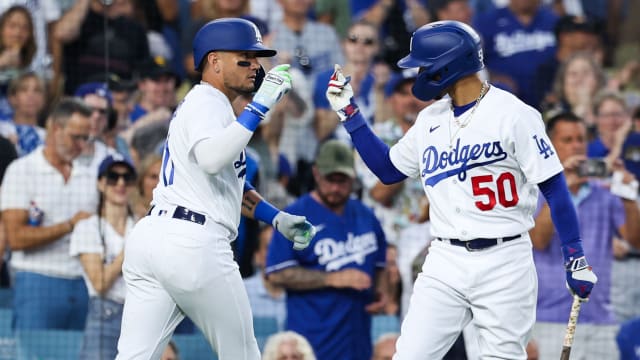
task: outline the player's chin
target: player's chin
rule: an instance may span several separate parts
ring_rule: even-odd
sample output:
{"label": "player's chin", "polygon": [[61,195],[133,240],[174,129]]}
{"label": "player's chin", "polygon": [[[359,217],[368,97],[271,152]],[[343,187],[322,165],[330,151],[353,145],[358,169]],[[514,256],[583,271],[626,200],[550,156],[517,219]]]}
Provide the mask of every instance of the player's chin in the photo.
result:
{"label": "player's chin", "polygon": [[234,90],[239,93],[245,95],[249,95],[253,94],[254,91],[255,93],[255,87],[253,84],[253,82],[252,81],[250,85],[245,85],[236,87]]}

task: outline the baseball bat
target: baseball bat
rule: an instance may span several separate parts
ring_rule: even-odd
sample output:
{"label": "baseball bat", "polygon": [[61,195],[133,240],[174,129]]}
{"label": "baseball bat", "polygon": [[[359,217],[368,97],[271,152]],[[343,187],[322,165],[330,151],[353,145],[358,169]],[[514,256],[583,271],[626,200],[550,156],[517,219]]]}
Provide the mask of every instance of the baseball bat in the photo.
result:
{"label": "baseball bat", "polygon": [[559,360],[569,360],[570,356],[571,349],[574,338],[579,313],[581,305],[581,299],[575,294],[574,297],[567,326],[564,338],[563,346],[561,355]]}

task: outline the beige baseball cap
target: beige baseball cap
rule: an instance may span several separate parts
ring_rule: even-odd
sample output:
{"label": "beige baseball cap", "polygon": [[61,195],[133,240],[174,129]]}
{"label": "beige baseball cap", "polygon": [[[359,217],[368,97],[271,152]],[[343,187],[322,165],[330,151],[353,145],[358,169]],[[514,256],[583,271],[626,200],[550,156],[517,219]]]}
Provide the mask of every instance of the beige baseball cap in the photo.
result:
{"label": "beige baseball cap", "polygon": [[329,140],[323,143],[322,143],[317,154],[315,165],[322,176],[326,176],[333,173],[340,173],[355,179],[354,156],[352,148],[341,140]]}

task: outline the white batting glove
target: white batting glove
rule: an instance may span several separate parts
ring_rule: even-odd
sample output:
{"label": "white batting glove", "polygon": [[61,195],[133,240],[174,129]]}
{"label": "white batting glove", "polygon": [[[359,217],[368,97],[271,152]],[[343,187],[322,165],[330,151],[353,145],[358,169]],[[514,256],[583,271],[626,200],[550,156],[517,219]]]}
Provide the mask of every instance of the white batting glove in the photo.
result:
{"label": "white batting glove", "polygon": [[288,71],[291,65],[287,64],[281,64],[271,69],[266,75],[260,87],[257,91],[253,98],[253,102],[270,109],[292,88],[292,81],[291,76]]}
{"label": "white batting glove", "polygon": [[573,295],[577,295],[581,301],[587,301],[590,294],[594,286],[597,282],[597,277],[590,266],[587,263],[586,258],[583,256],[573,260],[566,266],[566,285],[568,289]]}
{"label": "white batting glove", "polygon": [[274,218],[272,224],[276,230],[278,230],[285,237],[294,243],[293,248],[296,250],[302,250],[306,248],[316,233],[315,227],[303,216],[292,215],[281,210]]}
{"label": "white batting glove", "polygon": [[350,83],[349,85],[350,77],[346,79],[342,72],[341,66],[335,63],[334,68],[334,72],[330,79],[326,93],[326,96],[333,110],[337,112],[341,121],[344,121],[353,115],[358,112],[358,108],[353,99],[354,92]]}

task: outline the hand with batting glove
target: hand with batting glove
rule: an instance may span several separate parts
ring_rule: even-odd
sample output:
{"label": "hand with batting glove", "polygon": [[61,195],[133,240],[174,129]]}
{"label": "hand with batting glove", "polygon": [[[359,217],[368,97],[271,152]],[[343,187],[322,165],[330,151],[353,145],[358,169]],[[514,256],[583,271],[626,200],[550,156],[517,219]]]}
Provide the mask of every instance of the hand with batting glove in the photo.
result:
{"label": "hand with batting glove", "polygon": [[283,236],[294,243],[293,248],[296,250],[302,250],[306,248],[316,233],[315,227],[303,216],[292,215],[281,210],[274,218],[272,224],[276,230],[283,234]]}
{"label": "hand with batting glove", "polygon": [[353,99],[354,93],[352,87],[349,83],[351,77],[345,78],[342,72],[341,65],[335,64],[333,73],[330,79],[326,93],[326,96],[333,110],[336,111],[341,121],[345,121],[358,112],[359,110]]}
{"label": "hand with batting glove", "polygon": [[597,276],[592,272],[592,267],[587,264],[586,258],[584,256],[571,260],[566,266],[566,286],[573,295],[577,295],[582,301],[587,301],[592,290],[597,281]]}
{"label": "hand with batting glove", "polygon": [[274,106],[292,87],[292,78],[288,71],[291,66],[288,64],[281,64],[271,69],[266,75],[262,81],[262,83],[255,94],[252,102],[247,105],[247,109],[258,114],[260,118],[264,118],[266,112]]}

